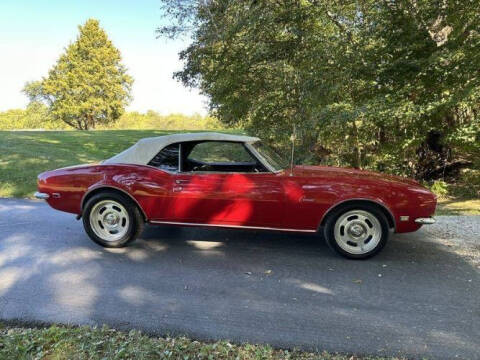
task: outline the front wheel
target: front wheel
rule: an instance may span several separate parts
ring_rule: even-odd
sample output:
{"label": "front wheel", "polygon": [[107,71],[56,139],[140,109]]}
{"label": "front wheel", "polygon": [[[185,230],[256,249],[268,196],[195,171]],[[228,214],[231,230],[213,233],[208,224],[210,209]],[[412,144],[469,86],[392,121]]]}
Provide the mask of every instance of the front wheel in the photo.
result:
{"label": "front wheel", "polygon": [[388,222],[384,214],[378,208],[367,204],[362,205],[352,205],[343,207],[333,212],[328,218],[324,227],[324,235],[329,246],[340,254],[348,258],[357,259],[364,259],[372,256],[378,253],[385,245],[389,236],[389,229]]}
{"label": "front wheel", "polygon": [[114,192],[106,191],[93,196],[86,203],[83,214],[83,223],[85,230],[91,239],[102,246],[116,248],[125,246],[130,242],[136,239],[143,229],[144,221],[137,206],[130,199],[123,195]]}

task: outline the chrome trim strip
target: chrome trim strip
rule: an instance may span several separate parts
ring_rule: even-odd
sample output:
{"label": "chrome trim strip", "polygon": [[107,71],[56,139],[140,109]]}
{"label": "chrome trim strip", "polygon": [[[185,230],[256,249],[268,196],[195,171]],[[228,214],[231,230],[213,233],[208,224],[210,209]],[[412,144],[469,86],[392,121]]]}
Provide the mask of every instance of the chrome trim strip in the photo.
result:
{"label": "chrome trim strip", "polygon": [[114,186],[108,185],[101,185],[90,189],[84,194],[81,200],[81,212],[80,216],[83,212],[83,209],[84,201],[87,195],[93,191],[100,189],[113,189],[118,190],[125,194],[135,202],[144,216],[145,221],[148,221],[148,218],[145,212],[137,200],[130,194],[124,190],[120,188]]}
{"label": "chrome trim strip", "polygon": [[191,226],[214,227],[220,227],[231,228],[246,229],[269,230],[277,231],[294,232],[300,232],[315,233],[317,230],[294,229],[290,229],[270,227],[263,227],[247,226],[239,225],[217,224],[194,223],[184,222],[160,221],[153,220],[149,223],[156,224],[181,225],[186,226]]}
{"label": "chrome trim strip", "polygon": [[34,196],[35,198],[44,200],[49,199],[50,195],[46,193],[36,192],[35,191]]}
{"label": "chrome trim strip", "polygon": [[433,224],[437,221],[434,218],[430,217],[426,218],[416,218],[415,221],[414,219],[415,223],[426,225]]}
{"label": "chrome trim strip", "polygon": [[330,211],[334,209],[337,206],[349,201],[368,201],[376,204],[387,210],[393,220],[394,226],[394,230],[396,230],[396,221],[395,217],[390,209],[384,204],[375,200],[370,199],[366,198],[353,198],[349,199],[346,199],[334,204],[334,205],[330,206],[321,218],[319,226],[320,226]]}

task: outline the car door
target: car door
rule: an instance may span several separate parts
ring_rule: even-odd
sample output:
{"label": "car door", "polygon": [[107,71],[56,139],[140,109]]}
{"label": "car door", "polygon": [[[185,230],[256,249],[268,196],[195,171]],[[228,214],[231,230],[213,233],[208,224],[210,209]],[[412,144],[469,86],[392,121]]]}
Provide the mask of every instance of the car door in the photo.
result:
{"label": "car door", "polygon": [[203,142],[189,147],[185,145],[184,162],[184,169],[173,175],[174,181],[168,209],[168,217],[170,221],[215,225],[220,225],[262,227],[278,227],[282,224],[284,213],[284,197],[282,188],[281,179],[277,174],[256,168],[253,164],[259,161],[240,143],[214,142]]}

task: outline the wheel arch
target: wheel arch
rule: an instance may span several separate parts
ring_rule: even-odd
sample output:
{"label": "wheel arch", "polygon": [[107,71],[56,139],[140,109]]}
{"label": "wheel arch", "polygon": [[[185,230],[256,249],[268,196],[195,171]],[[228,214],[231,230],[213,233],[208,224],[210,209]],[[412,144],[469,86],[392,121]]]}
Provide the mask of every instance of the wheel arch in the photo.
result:
{"label": "wheel arch", "polygon": [[390,209],[386,205],[374,200],[368,199],[348,199],[335,204],[330,207],[325,213],[322,218],[320,222],[319,228],[325,225],[325,223],[329,215],[334,211],[340,208],[354,204],[367,204],[375,206],[378,209],[384,214],[388,222],[389,228],[395,231],[396,227],[395,217]]}
{"label": "wheel arch", "polygon": [[140,211],[145,222],[149,221],[144,210],[137,200],[130,194],[126,191],[122,189],[108,185],[103,186],[99,186],[91,189],[86,192],[83,197],[81,203],[81,212],[78,217],[79,219],[83,214],[84,206],[89,199],[93,196],[102,192],[108,191],[117,193],[122,195],[126,195],[130,199],[133,201]]}

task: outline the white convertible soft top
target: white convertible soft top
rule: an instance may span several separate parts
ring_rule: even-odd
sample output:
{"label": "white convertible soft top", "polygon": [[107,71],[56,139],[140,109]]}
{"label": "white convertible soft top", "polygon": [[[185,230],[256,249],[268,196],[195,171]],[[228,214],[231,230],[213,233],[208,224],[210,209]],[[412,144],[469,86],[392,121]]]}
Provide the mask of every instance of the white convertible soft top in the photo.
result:
{"label": "white convertible soft top", "polygon": [[170,144],[189,141],[228,141],[248,143],[253,143],[260,139],[256,137],[253,137],[220,133],[212,132],[201,132],[197,133],[181,133],[156,137],[144,138],[140,140],[131,147],[116,155],[104,161],[103,164],[123,163],[145,165],[162,149]]}

